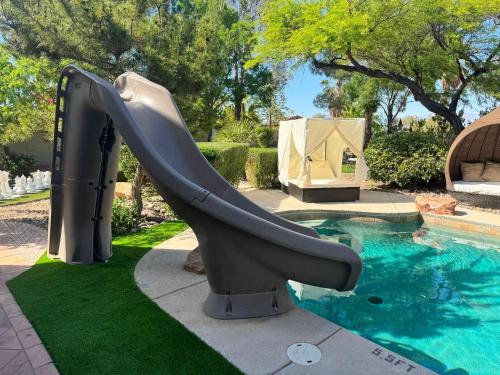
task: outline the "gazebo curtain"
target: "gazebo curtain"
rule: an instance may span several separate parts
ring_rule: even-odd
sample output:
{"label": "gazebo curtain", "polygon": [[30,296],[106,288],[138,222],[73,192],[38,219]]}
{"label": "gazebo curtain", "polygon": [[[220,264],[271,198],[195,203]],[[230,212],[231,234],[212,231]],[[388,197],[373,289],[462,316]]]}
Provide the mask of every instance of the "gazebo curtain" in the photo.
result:
{"label": "gazebo curtain", "polygon": [[357,158],[355,173],[355,181],[359,183],[367,178],[368,169],[364,160],[363,151],[364,131],[365,123],[364,119],[348,119],[338,118],[330,120],[324,119],[304,119],[284,121],[280,122],[278,148],[279,170],[279,179],[282,184],[287,185],[289,180],[294,179],[299,186],[310,185],[312,179],[323,179],[339,181],[341,177],[343,151],[348,147]]}

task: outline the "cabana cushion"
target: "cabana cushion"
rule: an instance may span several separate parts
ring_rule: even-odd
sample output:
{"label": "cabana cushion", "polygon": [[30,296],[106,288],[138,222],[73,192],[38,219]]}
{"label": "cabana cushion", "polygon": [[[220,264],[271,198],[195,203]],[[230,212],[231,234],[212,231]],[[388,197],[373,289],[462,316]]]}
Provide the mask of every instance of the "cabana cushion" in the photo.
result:
{"label": "cabana cushion", "polygon": [[485,163],[481,162],[477,162],[473,163],[469,162],[460,162],[460,167],[462,176],[462,180],[466,182],[476,182],[485,181],[482,175],[485,167]]}
{"label": "cabana cushion", "polygon": [[479,194],[483,195],[496,196],[500,196],[500,182],[475,182],[457,181],[453,181],[453,187],[455,191],[465,193]]}
{"label": "cabana cushion", "polygon": [[491,182],[500,182],[500,163],[497,163],[489,161],[486,164],[486,165],[482,174],[482,178],[486,181]]}

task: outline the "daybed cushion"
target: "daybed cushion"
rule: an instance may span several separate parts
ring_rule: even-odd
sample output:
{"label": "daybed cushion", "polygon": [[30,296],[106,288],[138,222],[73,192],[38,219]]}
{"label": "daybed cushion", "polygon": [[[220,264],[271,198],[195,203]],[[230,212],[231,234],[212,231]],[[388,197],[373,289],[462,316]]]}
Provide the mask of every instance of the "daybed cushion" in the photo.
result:
{"label": "daybed cushion", "polygon": [[482,175],[485,165],[484,163],[480,162],[473,162],[475,163],[467,162],[460,162],[460,166],[462,177],[462,181],[469,182],[473,182],[484,181]]}
{"label": "daybed cushion", "polygon": [[478,194],[494,196],[500,196],[500,182],[474,182],[458,181],[454,181],[453,185],[455,191],[460,192]]}
{"label": "daybed cushion", "polygon": [[490,162],[492,161],[487,161],[482,176],[485,181],[492,182],[500,182],[500,163]]}

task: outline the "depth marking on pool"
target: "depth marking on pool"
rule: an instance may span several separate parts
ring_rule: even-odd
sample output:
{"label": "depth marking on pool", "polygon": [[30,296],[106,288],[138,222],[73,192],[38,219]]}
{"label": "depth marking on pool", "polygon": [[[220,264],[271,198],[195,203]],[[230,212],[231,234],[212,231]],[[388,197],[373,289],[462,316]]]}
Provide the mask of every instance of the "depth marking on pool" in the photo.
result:
{"label": "depth marking on pool", "polygon": [[312,365],[320,361],[322,355],[320,349],[316,346],[309,343],[295,343],[287,348],[287,355],[291,361],[297,364],[308,366],[308,365]]}
{"label": "depth marking on pool", "polygon": [[407,366],[406,373],[410,373],[412,370],[416,368],[416,367],[408,363],[404,360],[399,358],[396,356],[392,354],[384,354],[388,351],[384,349],[376,347],[372,350],[371,354],[382,360],[387,361],[385,362],[391,363],[395,366]]}

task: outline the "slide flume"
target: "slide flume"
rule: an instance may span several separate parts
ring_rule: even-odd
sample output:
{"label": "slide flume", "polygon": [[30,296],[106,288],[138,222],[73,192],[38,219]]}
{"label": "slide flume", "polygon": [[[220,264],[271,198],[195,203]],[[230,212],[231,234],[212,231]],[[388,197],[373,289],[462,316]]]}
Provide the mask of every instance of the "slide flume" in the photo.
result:
{"label": "slide flume", "polygon": [[197,238],[211,291],[204,305],[204,311],[210,316],[221,319],[232,319],[274,315],[286,312],[294,306],[287,289],[288,279],[308,284],[342,291],[354,289],[361,270],[361,261],[357,253],[346,246],[321,240],[314,230],[291,222],[269,212],[244,197],[215,170],[199,151],[170,93],[164,88],[134,73],[126,73],[118,77],[113,85],[95,75],[73,66],[64,69],[59,83],[55,129],[49,236],[49,254],[70,263],[91,263],[95,260],[105,260],[111,256],[111,211],[117,172],[119,150],[122,137],[143,166],[156,189],[177,214],[191,226]]}

